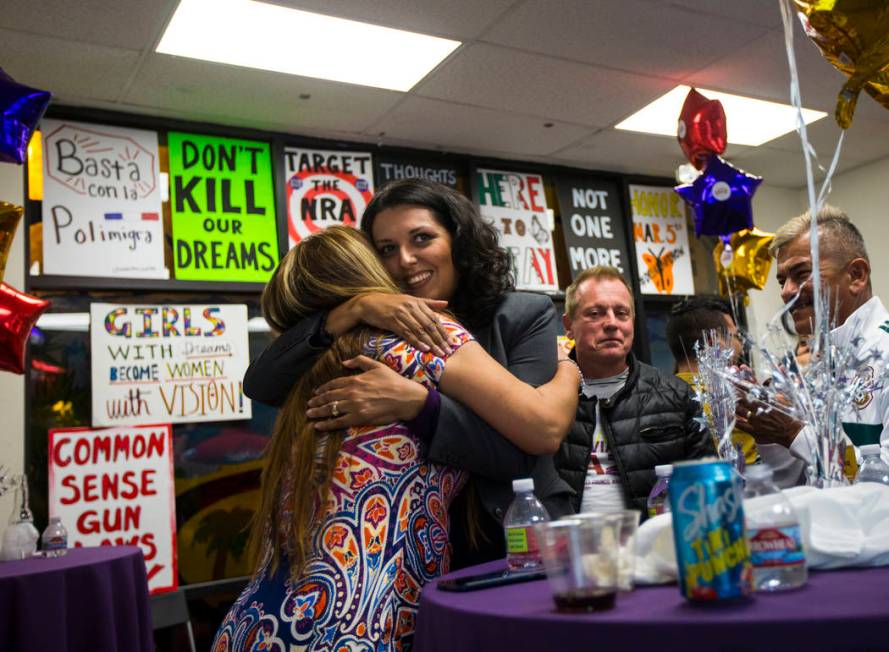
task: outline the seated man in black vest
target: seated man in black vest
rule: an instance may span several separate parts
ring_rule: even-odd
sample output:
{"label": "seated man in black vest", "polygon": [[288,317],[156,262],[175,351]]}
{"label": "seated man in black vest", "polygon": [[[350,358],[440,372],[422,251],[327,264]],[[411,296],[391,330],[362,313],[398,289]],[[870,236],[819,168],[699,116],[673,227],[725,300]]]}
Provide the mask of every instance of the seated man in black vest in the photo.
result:
{"label": "seated man in black vest", "polygon": [[575,491],[573,508],[578,511],[615,511],[626,508],[645,511],[646,499],[655,482],[654,466],[716,454],[711,438],[696,418],[699,408],[686,382],[637,360],[631,352],[634,336],[634,305],[631,288],[618,269],[597,265],[584,271],[566,291],[564,322],[567,336],[575,340],[573,356],[581,369],[584,380],[576,420],[556,457],[557,471]]}

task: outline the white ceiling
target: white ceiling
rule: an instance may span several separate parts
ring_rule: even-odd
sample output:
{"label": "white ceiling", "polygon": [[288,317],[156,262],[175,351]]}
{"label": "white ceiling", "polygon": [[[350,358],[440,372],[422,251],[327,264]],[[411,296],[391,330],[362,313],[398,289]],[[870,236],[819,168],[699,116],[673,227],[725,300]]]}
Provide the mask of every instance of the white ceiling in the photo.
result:
{"label": "white ceiling", "polygon": [[[616,131],[612,126],[677,84],[683,83],[787,102],[789,82],[778,0],[341,0],[276,0],[279,4],[461,40],[464,44],[407,94],[184,59],[153,52],[178,1],[169,0],[0,0],[0,66],[20,82],[53,91],[59,103],[197,120],[313,136],[454,151],[614,171],[670,176],[683,159],[675,139]],[[772,185],[795,188],[805,184],[798,137],[792,133],[757,148],[730,146],[727,156]],[[889,155],[889,112],[863,94],[839,164],[841,172]],[[844,76],[831,67],[797,29],[796,43],[804,106],[831,113]],[[830,116],[811,126],[810,136],[826,167],[839,132]]]}

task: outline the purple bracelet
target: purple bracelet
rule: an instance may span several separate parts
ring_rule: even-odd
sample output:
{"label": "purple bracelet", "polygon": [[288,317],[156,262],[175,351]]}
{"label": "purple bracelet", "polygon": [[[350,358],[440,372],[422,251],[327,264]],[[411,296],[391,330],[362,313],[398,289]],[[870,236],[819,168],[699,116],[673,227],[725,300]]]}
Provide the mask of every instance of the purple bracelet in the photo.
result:
{"label": "purple bracelet", "polygon": [[436,429],[441,403],[441,398],[439,392],[435,389],[430,389],[427,394],[424,404],[420,411],[415,418],[406,422],[407,426],[416,436],[425,441],[431,438],[434,434]]}

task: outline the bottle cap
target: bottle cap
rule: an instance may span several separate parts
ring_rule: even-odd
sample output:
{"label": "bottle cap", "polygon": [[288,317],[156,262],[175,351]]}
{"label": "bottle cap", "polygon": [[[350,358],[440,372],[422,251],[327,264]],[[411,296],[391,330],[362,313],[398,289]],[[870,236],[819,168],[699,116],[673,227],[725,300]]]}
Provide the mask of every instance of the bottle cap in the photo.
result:
{"label": "bottle cap", "polygon": [[860,450],[863,456],[879,456],[881,453],[881,444],[874,444],[870,445],[861,446]]}
{"label": "bottle cap", "polygon": [[673,466],[672,464],[656,465],[655,468],[656,477],[670,477],[672,474]]}
{"label": "bottle cap", "polygon": [[514,493],[525,492],[533,492],[534,488],[534,482],[533,478],[513,479],[512,486]]}
{"label": "bottle cap", "polygon": [[744,474],[747,480],[752,480],[766,479],[773,477],[773,469],[765,463],[759,463],[747,467]]}

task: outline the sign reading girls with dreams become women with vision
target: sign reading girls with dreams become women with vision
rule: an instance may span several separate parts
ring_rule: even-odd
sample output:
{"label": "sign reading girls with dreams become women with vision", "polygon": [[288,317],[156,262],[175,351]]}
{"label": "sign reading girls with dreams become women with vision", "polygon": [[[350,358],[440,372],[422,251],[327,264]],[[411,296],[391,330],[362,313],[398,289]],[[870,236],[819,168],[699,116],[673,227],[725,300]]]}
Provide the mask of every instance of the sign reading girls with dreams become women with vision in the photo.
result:
{"label": "sign reading girls with dreams become women with vision", "polygon": [[94,426],[167,422],[177,423],[250,419],[252,413],[250,400],[243,394],[242,379],[249,363],[246,305],[126,305],[94,303],[90,306],[91,332],[92,422]]}
{"label": "sign reading girls with dreams become women with vision", "polygon": [[171,132],[168,136],[171,181],[172,223],[174,256],[177,279],[246,282],[267,282],[279,261],[270,150],[268,143],[254,141]]}
{"label": "sign reading girls with dreams become women with vision", "polygon": [[41,123],[44,136],[43,255],[42,273],[47,274],[131,278],[169,278],[169,273],[164,264],[164,247],[161,194],[160,195],[157,133],[153,132],[46,119]]}

